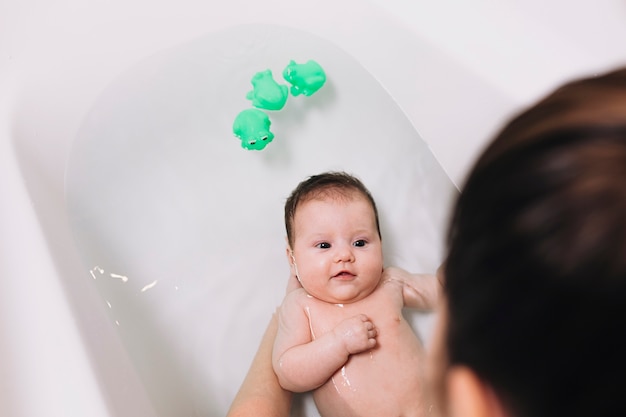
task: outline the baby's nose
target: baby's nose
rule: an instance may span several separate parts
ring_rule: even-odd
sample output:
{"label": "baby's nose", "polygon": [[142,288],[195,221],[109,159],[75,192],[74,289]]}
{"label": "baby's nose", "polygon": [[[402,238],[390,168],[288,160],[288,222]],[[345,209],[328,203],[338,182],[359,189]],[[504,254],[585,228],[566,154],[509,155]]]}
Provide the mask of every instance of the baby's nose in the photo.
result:
{"label": "baby's nose", "polygon": [[335,257],[335,261],[338,262],[350,262],[354,261],[354,257],[352,249],[353,248],[349,245],[341,245],[337,247],[336,246]]}

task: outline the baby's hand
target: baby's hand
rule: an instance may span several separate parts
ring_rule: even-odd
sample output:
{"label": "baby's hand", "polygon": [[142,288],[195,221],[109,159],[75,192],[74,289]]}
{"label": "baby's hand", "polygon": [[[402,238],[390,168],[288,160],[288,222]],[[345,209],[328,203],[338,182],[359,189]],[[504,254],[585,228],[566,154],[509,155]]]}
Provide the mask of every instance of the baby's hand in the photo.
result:
{"label": "baby's hand", "polygon": [[334,334],[342,340],[346,349],[349,354],[355,354],[374,348],[376,345],[376,341],[377,331],[374,325],[366,315],[361,314],[356,316],[346,319],[339,323],[333,330]]}

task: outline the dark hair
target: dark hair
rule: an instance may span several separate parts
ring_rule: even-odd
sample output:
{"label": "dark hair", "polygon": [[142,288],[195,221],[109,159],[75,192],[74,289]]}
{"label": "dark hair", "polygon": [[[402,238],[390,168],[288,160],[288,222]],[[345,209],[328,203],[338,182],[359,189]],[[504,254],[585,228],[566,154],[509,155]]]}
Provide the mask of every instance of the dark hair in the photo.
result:
{"label": "dark hair", "polygon": [[541,417],[626,416],[626,402],[622,399],[626,367],[626,145],[626,68],[599,76],[583,79],[564,85],[509,122],[479,158],[468,177],[456,204],[448,233],[448,253],[445,264],[445,291],[448,301],[448,327],[446,345],[450,364],[463,364],[473,369],[483,381],[491,385],[511,415]]}
{"label": "dark hair", "polygon": [[311,176],[298,184],[286,201],[284,209],[285,224],[286,228],[288,243],[292,248],[294,243],[293,228],[293,223],[296,210],[299,204],[314,199],[322,198],[330,196],[335,197],[351,198],[354,193],[360,194],[368,200],[371,205],[374,212],[377,231],[380,238],[380,231],[378,211],[374,200],[370,192],[358,178],[345,172],[340,172],[331,171]]}

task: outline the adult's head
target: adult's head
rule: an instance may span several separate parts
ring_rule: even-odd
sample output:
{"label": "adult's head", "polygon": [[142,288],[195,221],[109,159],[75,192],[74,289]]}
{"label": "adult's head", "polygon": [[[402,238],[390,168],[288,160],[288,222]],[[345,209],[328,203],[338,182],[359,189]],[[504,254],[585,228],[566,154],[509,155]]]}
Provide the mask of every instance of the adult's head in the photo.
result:
{"label": "adult's head", "polygon": [[623,337],[626,330],[626,69],[568,83],[510,121],[482,154],[468,176],[455,207],[449,231],[444,287],[446,327],[442,334],[447,376],[449,403],[479,400],[485,410],[501,410],[511,417],[598,416],[626,416],[626,402],[622,400],[626,365],[626,344]]}

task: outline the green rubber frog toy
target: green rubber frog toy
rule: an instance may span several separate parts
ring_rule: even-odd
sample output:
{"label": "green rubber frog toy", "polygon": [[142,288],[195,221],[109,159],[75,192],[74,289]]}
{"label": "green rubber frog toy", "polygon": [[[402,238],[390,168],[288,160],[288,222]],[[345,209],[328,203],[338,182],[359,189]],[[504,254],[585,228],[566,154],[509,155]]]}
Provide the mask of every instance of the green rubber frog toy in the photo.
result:
{"label": "green rubber frog toy", "polygon": [[253,86],[253,90],[247,93],[246,98],[252,101],[252,105],[255,107],[268,110],[279,110],[283,108],[288,97],[288,89],[286,85],[279,84],[273,79],[271,70],[267,70],[258,72],[252,77],[251,82]]}
{"label": "green rubber frog toy", "polygon": [[315,60],[310,60],[303,64],[298,64],[292,59],[283,72],[284,79],[292,85],[290,90],[292,95],[295,96],[302,94],[306,96],[310,96],[319,90],[323,86],[326,81],[326,74],[320,65]]}
{"label": "green rubber frog toy", "polygon": [[240,139],[242,147],[249,150],[261,150],[274,139],[274,135],[270,130],[271,122],[267,114],[260,110],[256,109],[245,109],[238,114],[235,119],[233,125],[233,134]]}

